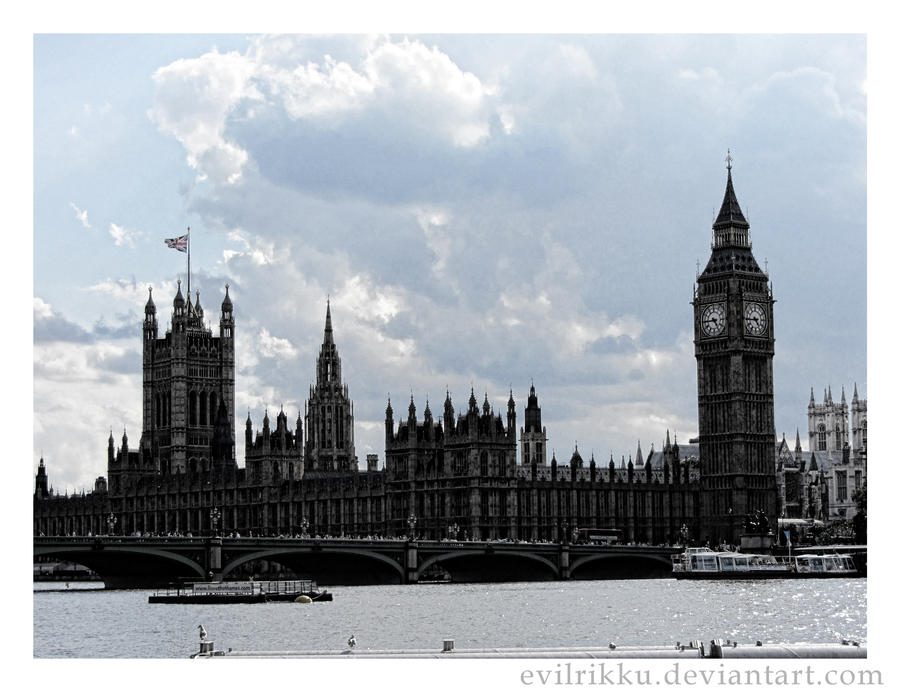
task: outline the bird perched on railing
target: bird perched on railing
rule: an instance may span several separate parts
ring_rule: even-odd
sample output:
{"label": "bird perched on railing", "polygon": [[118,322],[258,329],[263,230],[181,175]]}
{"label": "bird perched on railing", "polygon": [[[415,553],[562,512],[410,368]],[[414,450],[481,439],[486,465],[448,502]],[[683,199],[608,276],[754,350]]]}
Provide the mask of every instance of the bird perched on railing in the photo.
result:
{"label": "bird perched on railing", "polygon": [[200,640],[203,641],[205,640],[207,636],[207,632],[201,623],[200,625],[198,625]]}
{"label": "bird perched on railing", "polygon": [[356,635],[352,634],[351,635],[347,642],[348,646],[351,650],[355,647],[357,642],[356,641],[355,636]]}

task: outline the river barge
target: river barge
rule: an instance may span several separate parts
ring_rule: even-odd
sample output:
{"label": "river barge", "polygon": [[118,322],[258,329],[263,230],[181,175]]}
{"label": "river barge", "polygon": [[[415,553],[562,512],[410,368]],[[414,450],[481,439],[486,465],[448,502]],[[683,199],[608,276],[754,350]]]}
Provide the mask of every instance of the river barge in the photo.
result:
{"label": "river barge", "polygon": [[333,595],[325,589],[320,590],[314,581],[306,580],[280,580],[272,581],[200,582],[196,583],[174,585],[158,590],[148,598],[148,603],[203,604],[255,603],[285,601],[294,602],[312,602],[333,601]]}
{"label": "river barge", "polygon": [[726,551],[715,551],[704,548],[691,548],[673,563],[673,577],[680,579],[760,579],[783,578],[844,578],[861,576],[855,565],[852,556],[846,554],[802,555],[787,559],[779,559],[772,555],[743,553]]}

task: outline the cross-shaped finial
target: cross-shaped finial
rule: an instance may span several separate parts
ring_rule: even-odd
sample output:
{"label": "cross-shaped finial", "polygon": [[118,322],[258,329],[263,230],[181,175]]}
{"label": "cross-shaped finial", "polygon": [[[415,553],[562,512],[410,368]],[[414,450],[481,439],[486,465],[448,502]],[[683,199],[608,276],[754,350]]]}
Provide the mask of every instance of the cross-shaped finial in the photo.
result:
{"label": "cross-shaped finial", "polygon": [[727,168],[730,172],[732,165],[733,158],[730,153],[730,147],[727,152],[726,160],[727,164]]}

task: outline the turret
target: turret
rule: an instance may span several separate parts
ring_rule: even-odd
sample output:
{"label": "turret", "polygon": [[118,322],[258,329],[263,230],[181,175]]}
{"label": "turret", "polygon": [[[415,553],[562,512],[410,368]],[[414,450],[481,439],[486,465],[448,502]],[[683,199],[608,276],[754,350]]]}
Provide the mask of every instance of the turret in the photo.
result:
{"label": "turret", "polygon": [[229,295],[230,284],[226,284],[226,294],[221,304],[220,325],[220,338],[234,339],[234,326],[233,305]]}
{"label": "turret", "polygon": [[388,401],[385,413],[385,424],[386,440],[387,446],[390,446],[393,436],[393,411],[390,400],[390,396],[388,396]]}
{"label": "turret", "polygon": [[510,396],[508,401],[507,420],[507,431],[509,435],[513,436],[514,439],[516,428],[516,420],[515,403],[513,397],[512,389],[510,389]]}
{"label": "turret", "polygon": [[156,307],[152,297],[152,286],[147,289],[149,293],[147,302],[145,305],[145,317],[143,325],[144,341],[151,341],[157,338],[158,328],[156,313]]}
{"label": "turret", "polygon": [[39,499],[43,499],[49,496],[48,483],[43,457],[41,457],[35,479],[35,498]]}
{"label": "turret", "polygon": [[453,429],[454,419],[454,411],[448,387],[444,404],[444,412],[443,416],[444,424],[444,434],[446,435],[451,433]]}
{"label": "turret", "polygon": [[184,322],[187,316],[185,300],[181,291],[181,280],[177,279],[177,293],[173,301],[173,333],[180,333],[184,332]]}

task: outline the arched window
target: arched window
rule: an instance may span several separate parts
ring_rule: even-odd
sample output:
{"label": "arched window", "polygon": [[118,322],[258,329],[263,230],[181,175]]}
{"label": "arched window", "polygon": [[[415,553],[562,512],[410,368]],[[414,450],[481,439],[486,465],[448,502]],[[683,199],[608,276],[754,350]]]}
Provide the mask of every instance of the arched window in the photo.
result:
{"label": "arched window", "polygon": [[482,451],[480,459],[481,473],[482,478],[488,476],[488,470],[489,472],[488,463],[488,455],[486,451]]}
{"label": "arched window", "polygon": [[827,449],[827,442],[826,429],[824,424],[819,424],[817,430],[817,448],[819,451],[823,451]]}
{"label": "arched window", "polygon": [[197,393],[192,391],[189,395],[189,425],[197,425]]}

